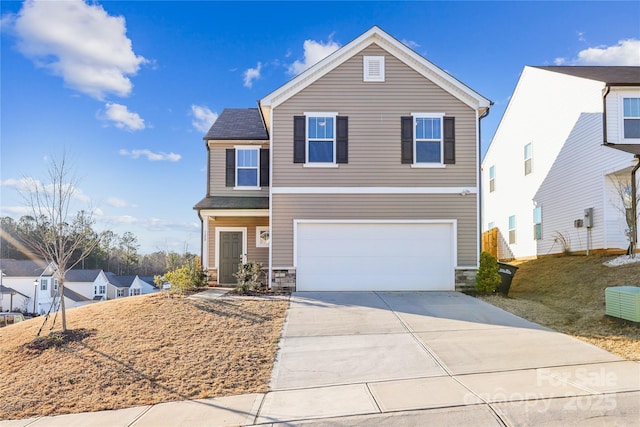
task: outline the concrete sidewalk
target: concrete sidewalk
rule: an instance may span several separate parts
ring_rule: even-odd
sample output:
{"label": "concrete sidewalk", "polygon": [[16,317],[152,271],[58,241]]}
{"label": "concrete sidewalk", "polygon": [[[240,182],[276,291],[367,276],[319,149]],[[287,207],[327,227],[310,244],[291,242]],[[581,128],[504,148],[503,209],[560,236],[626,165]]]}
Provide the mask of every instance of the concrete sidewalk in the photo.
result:
{"label": "concrete sidewalk", "polygon": [[564,426],[637,425],[640,415],[640,363],[623,360],[599,348],[532,323],[471,297],[453,292],[397,293],[345,293],[297,293],[293,295],[268,393],[169,403],[112,411],[0,422],[0,426],[136,426],[327,425],[471,426],[551,425]]}

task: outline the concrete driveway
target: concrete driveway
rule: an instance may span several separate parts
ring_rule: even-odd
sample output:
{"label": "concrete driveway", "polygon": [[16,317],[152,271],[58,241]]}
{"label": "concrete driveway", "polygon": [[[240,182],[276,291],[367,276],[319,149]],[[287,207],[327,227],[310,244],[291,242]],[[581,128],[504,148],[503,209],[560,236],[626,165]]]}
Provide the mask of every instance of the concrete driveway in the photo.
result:
{"label": "concrete driveway", "polygon": [[471,297],[455,292],[335,292],[293,294],[271,382],[271,391],[265,395],[255,424],[338,425],[562,425],[637,425],[640,415],[640,364],[624,360],[599,348],[532,323]]}

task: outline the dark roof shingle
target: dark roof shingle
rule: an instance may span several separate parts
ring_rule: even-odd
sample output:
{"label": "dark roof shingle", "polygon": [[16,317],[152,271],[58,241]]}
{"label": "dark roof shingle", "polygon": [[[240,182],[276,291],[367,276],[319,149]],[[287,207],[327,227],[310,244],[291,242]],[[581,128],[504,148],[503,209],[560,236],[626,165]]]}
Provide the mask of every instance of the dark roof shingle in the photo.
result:
{"label": "dark roof shingle", "polygon": [[0,268],[5,276],[20,277],[30,277],[42,275],[49,264],[47,262],[40,260],[33,261],[33,260],[0,259]]}
{"label": "dark roof shingle", "polygon": [[204,198],[194,206],[194,210],[209,209],[269,209],[269,197],[244,197],[222,196],[209,196]]}
{"label": "dark roof shingle", "polygon": [[205,140],[268,140],[268,135],[258,108],[249,108],[239,109],[225,108],[204,137]]}

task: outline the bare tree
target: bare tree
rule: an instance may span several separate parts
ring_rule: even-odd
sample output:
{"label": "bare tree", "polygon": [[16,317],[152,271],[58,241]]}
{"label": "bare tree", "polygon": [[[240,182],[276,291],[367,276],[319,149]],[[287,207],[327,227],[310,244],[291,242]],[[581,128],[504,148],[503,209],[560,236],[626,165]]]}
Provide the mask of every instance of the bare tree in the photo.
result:
{"label": "bare tree", "polygon": [[622,178],[615,176],[610,178],[615,193],[617,197],[615,202],[613,202],[614,207],[620,212],[625,220],[627,227],[627,237],[630,242],[629,252],[633,256],[635,252],[634,243],[634,237],[637,232],[634,228],[635,222],[633,216],[633,205],[638,206],[640,203],[640,194],[636,194],[636,200],[632,201],[631,182],[631,178]]}
{"label": "bare tree", "polygon": [[48,170],[48,176],[50,183],[45,184],[33,178],[26,178],[27,186],[21,193],[25,204],[31,213],[31,221],[24,223],[30,230],[23,230],[29,245],[46,260],[54,262],[58,270],[60,304],[62,319],[62,331],[67,332],[66,314],[64,299],[64,282],[66,273],[88,256],[99,243],[101,236],[92,229],[94,222],[92,210],[80,210],[73,213],[74,204],[78,195],[77,179],[72,175],[65,152],[60,159],[52,158]]}

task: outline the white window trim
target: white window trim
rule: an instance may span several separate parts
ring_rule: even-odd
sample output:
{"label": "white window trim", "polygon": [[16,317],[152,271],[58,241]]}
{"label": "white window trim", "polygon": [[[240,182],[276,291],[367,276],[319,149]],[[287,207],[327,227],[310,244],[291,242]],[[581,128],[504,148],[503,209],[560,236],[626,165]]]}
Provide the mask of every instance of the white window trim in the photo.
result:
{"label": "white window trim", "polygon": [[221,249],[220,246],[220,232],[242,232],[243,251],[242,258],[242,262],[246,264],[247,258],[247,227],[215,227],[215,252],[214,256],[215,268],[219,270]]}
{"label": "white window trim", "polygon": [[[304,112],[305,120],[305,162],[303,167],[330,167],[334,168],[339,166],[336,162],[337,128],[337,120],[338,112]],[[313,117],[329,117],[333,118],[334,133],[333,138],[333,162],[309,162],[309,119]]]}
{"label": "white window trim", "polygon": [[[385,56],[363,56],[363,82],[385,82]],[[373,76],[368,73],[369,69],[369,63],[375,61],[380,61],[380,68],[381,72],[379,76]]]}
{"label": "white window trim", "polygon": [[[625,119],[624,112],[624,98],[640,98],[640,93],[624,92],[619,94],[619,129],[620,141],[628,143],[638,143],[639,138],[626,138],[624,132],[624,123]],[[630,118],[631,120],[635,120],[634,118]]]}
{"label": "white window trim", "polygon": [[[446,168],[444,161],[444,136],[443,119],[446,113],[411,113],[413,120],[413,161],[412,168]],[[417,143],[418,141],[416,137],[417,119],[421,118],[436,118],[440,119],[440,162],[417,162]],[[434,142],[434,140],[424,140],[426,141]]]}
{"label": "white window trim", "polygon": [[256,247],[264,248],[268,248],[270,244],[270,237],[269,235],[269,240],[266,244],[261,241],[260,234],[263,232],[269,232],[269,226],[257,226],[256,229]]}
{"label": "white window trim", "polygon": [[[260,146],[234,146],[235,152],[235,183],[234,190],[261,190],[260,183]],[[257,171],[256,182],[257,186],[238,186],[238,172],[239,168],[238,163],[238,150],[250,150],[257,151],[257,167],[255,168]],[[255,169],[253,168],[243,167],[242,169]]]}

